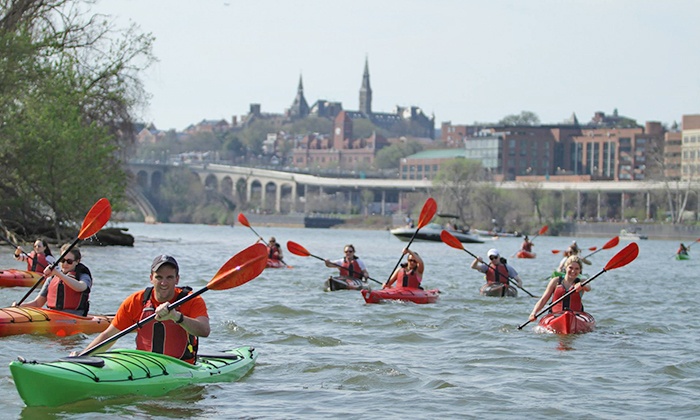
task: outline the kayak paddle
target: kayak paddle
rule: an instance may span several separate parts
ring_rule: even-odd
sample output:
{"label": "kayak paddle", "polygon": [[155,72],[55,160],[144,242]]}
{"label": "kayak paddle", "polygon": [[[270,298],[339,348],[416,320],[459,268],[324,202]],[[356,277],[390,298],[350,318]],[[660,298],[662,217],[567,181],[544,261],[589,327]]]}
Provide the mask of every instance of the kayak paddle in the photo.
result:
{"label": "kayak paddle", "polygon": [[[565,250],[551,250],[552,254],[557,254],[561,252],[565,252]],[[587,249],[590,251],[596,251],[598,247],[594,246]]]}
{"label": "kayak paddle", "polygon": [[[48,266],[52,271],[60,262],[76,245],[79,241],[90,237],[97,233],[107,222],[111,216],[111,203],[105,198],[101,198],[94,204],[85,217],[77,238],[71,243],[55,262]],[[27,293],[21,299],[16,305],[20,306],[27,298],[45,278],[43,274]]]}
{"label": "kayak paddle", "polygon": [[[435,200],[430,196],[426,201],[421,211],[416,229],[413,234],[408,244],[405,248],[408,249],[415,238],[419,230],[429,223],[433,218],[437,210],[437,204]],[[391,277],[391,276],[401,263],[403,258],[404,254],[402,254],[394,268],[391,271],[387,280],[387,283]]]}
{"label": "kayak paddle", "polygon": [[616,236],[610,240],[599,249],[597,250],[592,250],[595,251],[581,258],[585,259],[597,253],[598,252],[616,247],[619,243],[620,239],[619,236]]}
{"label": "kayak paddle", "polygon": [[[465,248],[459,239],[445,230],[443,230],[440,236],[443,242],[449,246],[454,248],[463,250],[476,259],[478,259],[478,257]],[[516,280],[509,276],[509,280],[513,280],[514,285],[522,290],[532,297],[536,297],[524,288],[518,285]],[[494,267],[487,263],[487,267],[495,271]]]}
{"label": "kayak paddle", "polygon": [[[223,265],[205,287],[191,293],[168,305],[169,310],[174,309],[209,290],[225,290],[237,287],[244,284],[260,275],[266,267],[267,261],[267,247],[259,243],[250,246],[232,257]],[[134,330],[143,326],[155,318],[158,315],[154,313],[139,322],[120,332],[85,350],[75,357],[80,357],[88,355],[92,353],[99,348],[115,341]]]}
{"label": "kayak paddle", "polygon": [[[251,229],[251,230],[266,246],[270,246],[269,245],[262,236],[259,235],[253,228],[250,224],[248,220],[244,215],[243,213],[239,213],[237,219],[241,224]],[[284,264],[285,264],[287,268],[294,268],[285,262],[283,258],[279,260]]]}
{"label": "kayak paddle", "polygon": [[[288,250],[293,254],[304,257],[308,257],[310,256],[325,262],[325,259],[316,255],[312,254],[301,245],[292,241],[288,241],[287,246]],[[367,277],[368,279],[373,281],[379,284],[384,284],[379,281],[371,277]],[[342,266],[331,262],[334,265],[340,268],[344,268]]]}
{"label": "kayak paddle", "polygon": [[[589,283],[602,274],[607,271],[622,267],[630,263],[638,256],[639,250],[638,245],[634,242],[632,242],[616,254],[606,265],[601,271],[592,277],[580,283],[581,287],[582,287]],[[535,314],[535,319],[547,312],[554,306],[578,290],[573,288],[559,298]],[[529,320],[518,327],[519,330],[530,323],[532,321]]]}

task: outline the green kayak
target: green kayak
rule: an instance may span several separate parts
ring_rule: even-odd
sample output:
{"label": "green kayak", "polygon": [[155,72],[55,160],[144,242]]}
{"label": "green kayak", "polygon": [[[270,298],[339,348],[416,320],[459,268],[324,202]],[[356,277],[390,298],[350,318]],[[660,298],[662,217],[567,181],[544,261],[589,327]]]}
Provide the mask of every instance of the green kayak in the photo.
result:
{"label": "green kayak", "polygon": [[161,396],[174,389],[196,383],[231,381],[238,380],[253,368],[258,354],[252,347],[241,347],[236,349],[211,355],[200,355],[196,364],[193,365],[165,355],[136,350],[115,350],[84,357],[68,357],[51,362],[26,361],[21,357],[10,363],[10,370],[19,394],[27,406],[56,406],[90,398],[100,398],[127,395]]}
{"label": "green kayak", "polygon": [[688,254],[676,254],[676,259],[679,260],[688,260],[690,259],[690,255]]}

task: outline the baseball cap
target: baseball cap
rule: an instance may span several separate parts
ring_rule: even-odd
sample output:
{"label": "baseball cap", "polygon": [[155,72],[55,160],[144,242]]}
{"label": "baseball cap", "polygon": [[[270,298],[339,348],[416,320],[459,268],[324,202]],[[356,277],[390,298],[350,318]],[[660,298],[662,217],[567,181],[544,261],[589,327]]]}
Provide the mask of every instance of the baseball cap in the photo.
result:
{"label": "baseball cap", "polygon": [[498,250],[494,248],[488,250],[487,255],[488,257],[495,256],[500,256],[500,254]]}
{"label": "baseball cap", "polygon": [[161,267],[165,264],[168,264],[174,267],[179,272],[179,266],[175,258],[169,255],[159,255],[154,259],[151,268],[151,272],[155,272]]}

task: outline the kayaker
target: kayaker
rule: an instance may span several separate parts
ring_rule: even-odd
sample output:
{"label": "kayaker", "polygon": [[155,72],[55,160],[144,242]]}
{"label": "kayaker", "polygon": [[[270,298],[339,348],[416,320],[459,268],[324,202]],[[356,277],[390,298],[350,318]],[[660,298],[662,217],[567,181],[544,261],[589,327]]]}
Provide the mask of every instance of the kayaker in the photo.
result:
{"label": "kayaker", "polygon": [[560,262],[558,266],[556,271],[560,273],[565,273],[566,264],[569,257],[572,255],[570,249],[568,249],[564,251],[562,260]]}
{"label": "kayaker", "polygon": [[[43,269],[46,280],[37,297],[33,300],[21,304],[22,307],[42,307],[46,304],[48,308],[82,316],[87,315],[89,308],[89,296],[93,281],[90,271],[81,261],[81,252],[77,247],[73,247],[53,270],[50,266]],[[61,249],[62,255],[70,245],[65,243]],[[17,306],[15,301],[11,306]]]}
{"label": "kayaker", "polygon": [[516,270],[511,266],[507,264],[505,258],[501,257],[500,253],[498,249],[493,248],[488,250],[487,255],[489,259],[489,264],[486,264],[481,257],[477,257],[471,264],[471,268],[476,270],[485,274],[486,282],[489,283],[498,283],[509,284],[509,279],[513,279],[517,282],[518,286],[522,287],[522,282]]}
{"label": "kayaker", "polygon": [[283,254],[281,246],[277,242],[275,237],[270,237],[268,244],[268,259],[275,261],[281,261],[283,258]]}
{"label": "kayaker", "polygon": [[521,250],[526,252],[531,253],[532,251],[532,247],[534,246],[533,242],[530,241],[528,235],[526,235],[525,234],[523,243],[521,245]]}
{"label": "kayaker", "polygon": [[370,277],[367,269],[363,261],[359,257],[355,255],[355,247],[351,244],[349,244],[344,247],[344,252],[345,256],[341,259],[333,261],[326,259],[324,261],[326,266],[330,268],[338,268],[339,272],[341,276],[360,279],[364,278],[366,279]]}
{"label": "kayaker", "polygon": [[582,272],[583,263],[579,256],[573,255],[567,259],[565,276],[553,277],[549,282],[545,291],[534,307],[529,317],[529,321],[534,321],[538,312],[542,309],[550,298],[555,301],[572,289],[578,290],[552,308],[552,312],[558,312],[569,309],[575,311],[583,311],[583,306],[581,298],[583,293],[591,290],[590,285],[581,286],[581,281],[579,276]]}
{"label": "kayaker", "polygon": [[27,261],[27,271],[42,273],[46,267],[55,262],[55,258],[52,254],[48,244],[42,237],[35,240],[33,246],[33,250],[28,254],[24,252],[21,246],[18,245],[14,253],[14,258],[19,261]]}
{"label": "kayaker", "polygon": [[424,270],[424,262],[418,253],[407,248],[404,248],[403,255],[409,254],[408,255],[407,263],[401,264],[392,274],[387,282],[383,285],[383,289],[391,288],[394,283],[396,283],[396,288],[421,288],[422,277]]}
{"label": "kayaker", "polygon": [[[143,325],[137,330],[136,341],[136,349],[169,355],[190,363],[195,363],[198,346],[198,337],[207,337],[210,333],[209,317],[204,299],[198,296],[169,311],[168,305],[190,293],[192,289],[176,287],[179,281],[179,266],[174,257],[167,255],[159,255],[152,261],[150,280],[152,286],[132,294],[123,301],[109,327],[92,341],[86,349],[91,348],[155,313],[155,320]],[[114,343],[108,343],[95,351],[105,351]]]}
{"label": "kayaker", "polygon": [[682,243],[680,243],[680,246],[676,253],[679,255],[688,255],[688,248]]}

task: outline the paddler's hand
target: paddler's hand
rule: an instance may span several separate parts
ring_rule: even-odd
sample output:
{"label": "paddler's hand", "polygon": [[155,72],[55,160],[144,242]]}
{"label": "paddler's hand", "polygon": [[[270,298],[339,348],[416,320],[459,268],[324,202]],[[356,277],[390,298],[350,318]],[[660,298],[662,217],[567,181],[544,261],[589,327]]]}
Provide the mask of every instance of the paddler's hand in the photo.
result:
{"label": "paddler's hand", "polygon": [[165,302],[158,306],[155,311],[156,315],[155,320],[158,321],[165,321],[170,320],[175,321],[180,318],[180,313],[175,310],[168,310],[169,303]]}

